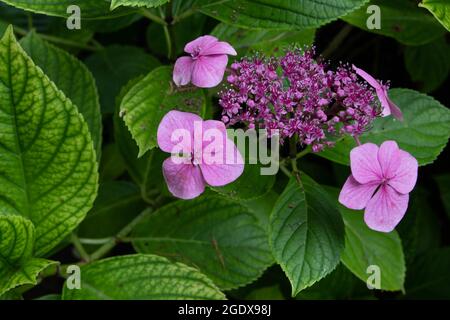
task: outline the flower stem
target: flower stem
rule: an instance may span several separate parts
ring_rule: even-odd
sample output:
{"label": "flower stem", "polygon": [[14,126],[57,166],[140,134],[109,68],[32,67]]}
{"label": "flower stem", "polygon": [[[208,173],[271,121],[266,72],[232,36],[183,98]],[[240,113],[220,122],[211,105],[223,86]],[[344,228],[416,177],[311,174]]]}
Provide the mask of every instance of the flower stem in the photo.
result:
{"label": "flower stem", "polygon": [[167,23],[164,18],[158,16],[152,13],[150,10],[146,9],[142,9],[140,12],[141,15],[156,23],[166,26],[167,24]]}
{"label": "flower stem", "polygon": [[300,172],[297,165],[297,137],[295,134],[290,140],[290,157],[292,169],[292,173],[295,177],[300,184]]}
{"label": "flower stem", "polygon": [[78,237],[75,233],[72,233],[71,236],[71,241],[78,253],[84,262],[89,262],[91,259],[90,255],[87,253],[83,246]]}
{"label": "flower stem", "polygon": [[297,160],[305,156],[311,152],[312,150],[310,146],[307,147],[303,150],[300,152],[296,154],[296,158]]}
{"label": "flower stem", "polygon": [[115,237],[111,238],[96,251],[91,255],[91,261],[95,261],[105,256],[119,242],[121,238],[126,237],[134,228],[137,225],[146,218],[153,212],[153,208],[150,207],[141,212],[141,213],[122,229],[119,231]]}

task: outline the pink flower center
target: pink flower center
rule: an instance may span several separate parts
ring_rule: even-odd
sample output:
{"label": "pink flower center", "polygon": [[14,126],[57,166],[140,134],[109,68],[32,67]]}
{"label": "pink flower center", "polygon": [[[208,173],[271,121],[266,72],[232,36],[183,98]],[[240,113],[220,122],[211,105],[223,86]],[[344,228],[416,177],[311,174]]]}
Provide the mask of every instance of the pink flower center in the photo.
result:
{"label": "pink flower center", "polygon": [[198,45],[193,51],[191,54],[191,57],[195,60],[199,57],[201,49],[200,45],[199,47]]}

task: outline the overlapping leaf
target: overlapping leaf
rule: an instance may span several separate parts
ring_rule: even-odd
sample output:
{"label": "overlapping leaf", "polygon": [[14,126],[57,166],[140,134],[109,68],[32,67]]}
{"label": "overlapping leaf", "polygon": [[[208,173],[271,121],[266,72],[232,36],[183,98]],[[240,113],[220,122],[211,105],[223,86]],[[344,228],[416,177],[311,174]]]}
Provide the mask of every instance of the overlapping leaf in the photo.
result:
{"label": "overlapping leaf", "polygon": [[16,41],[11,27],[0,41],[0,215],[17,214],[29,218],[36,228],[36,239],[35,250],[36,256],[45,255],[72,231],[81,221],[91,207],[96,195],[98,178],[96,157],[88,127],[82,116],[71,102],[30,59]]}
{"label": "overlapping leaf", "polygon": [[301,183],[294,178],[292,178],[274,206],[271,216],[269,228],[269,235],[273,255],[284,271],[291,282],[293,296],[305,288],[310,286],[331,272],[339,264],[340,253],[344,245],[344,228],[342,219],[336,206],[324,189],[305,174],[301,174]]}
{"label": "overlapping leaf", "polygon": [[[404,0],[372,0],[368,5],[364,6],[348,15],[342,18],[343,20],[366,31],[375,33],[391,37],[406,45],[421,45],[432,41],[438,38],[444,34],[445,30],[431,15],[427,15],[425,11],[418,8],[414,1]],[[367,7],[371,5],[375,5],[379,7],[379,18],[381,23],[380,28],[368,28],[368,20],[372,13],[367,13]]]}
{"label": "overlapping leaf", "polygon": [[39,258],[34,258],[33,256],[35,237],[35,230],[32,222],[20,216],[14,215],[0,216],[0,297],[9,290],[18,286],[28,284],[36,285],[37,281],[37,277],[40,272],[47,267],[55,263],[55,262]]}
{"label": "overlapping leaf", "polygon": [[248,209],[238,204],[216,196],[206,196],[206,195],[191,201],[178,201],[161,208],[147,219],[137,226],[132,235],[134,241],[133,243],[138,252],[159,254],[197,267],[217,284],[220,288],[229,289],[244,285],[257,279],[268,266],[273,262],[265,229]]}
{"label": "overlapping leaf", "polygon": [[421,7],[428,9],[443,26],[449,31],[450,31],[450,4],[448,1],[444,0],[424,0],[418,5]]}
{"label": "overlapping leaf", "polygon": [[32,59],[56,85],[77,107],[79,112],[82,114],[89,127],[90,131],[98,156],[100,155],[102,138],[101,134],[102,128],[100,108],[99,100],[94,78],[85,65],[65,51],[58,48],[44,41],[36,33],[32,32],[19,42],[23,48]]}
{"label": "overlapping leaf", "polygon": [[115,257],[102,260],[81,267],[82,280],[80,290],[70,290],[64,285],[62,300],[126,300],[130,299],[137,300],[200,300],[225,299],[225,297],[209,279],[194,268],[178,263],[172,263],[165,258],[154,255],[137,254],[133,255]]}
{"label": "overlapping leaf", "polygon": [[237,26],[246,28],[269,29],[283,29],[287,30],[309,28],[313,28],[325,24],[358,8],[369,0],[339,0],[333,1],[305,0],[301,1],[293,0],[236,0],[220,1],[198,0],[193,6],[202,12],[221,21]]}
{"label": "overlapping leaf", "polygon": [[116,9],[116,8],[121,6],[136,7],[144,7],[151,8],[160,6],[168,2],[170,0],[112,0],[111,3],[111,10]]}
{"label": "overlapping leaf", "polygon": [[151,72],[143,79],[130,89],[123,99],[120,107],[120,111],[128,128],[139,147],[139,157],[157,145],[156,139],[158,126],[161,120],[166,113],[173,109],[191,112],[203,115],[205,107],[205,97],[203,91],[199,89],[178,89],[172,82],[172,68],[164,66],[157,68]]}

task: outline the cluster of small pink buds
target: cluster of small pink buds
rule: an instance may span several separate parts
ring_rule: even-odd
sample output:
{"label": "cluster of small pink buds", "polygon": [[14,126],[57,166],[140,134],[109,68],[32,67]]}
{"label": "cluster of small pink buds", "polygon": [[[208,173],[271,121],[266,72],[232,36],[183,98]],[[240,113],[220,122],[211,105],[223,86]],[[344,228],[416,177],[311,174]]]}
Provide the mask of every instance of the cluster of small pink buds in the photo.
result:
{"label": "cluster of small pink buds", "polygon": [[331,145],[337,136],[347,134],[358,136],[368,129],[375,118],[381,115],[381,107],[374,90],[363,82],[358,80],[357,74],[348,66],[341,66],[334,71],[328,70],[326,64],[314,59],[315,54],[314,47],[306,50],[294,49],[287,51],[285,55],[279,58],[268,58],[257,55],[250,58],[244,58],[231,65],[231,74],[227,77],[228,87],[219,94],[219,103],[223,109],[222,120],[226,125],[233,125],[237,123],[243,123],[249,128],[279,129],[281,141],[296,134],[301,145],[311,145],[313,151],[318,152]]}

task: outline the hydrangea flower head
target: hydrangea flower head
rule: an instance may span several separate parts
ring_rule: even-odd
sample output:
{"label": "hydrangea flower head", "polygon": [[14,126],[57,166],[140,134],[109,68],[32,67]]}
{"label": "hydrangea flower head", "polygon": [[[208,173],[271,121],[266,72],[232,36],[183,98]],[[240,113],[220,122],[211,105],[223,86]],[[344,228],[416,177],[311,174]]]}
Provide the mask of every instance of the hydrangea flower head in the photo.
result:
{"label": "hydrangea flower head", "polygon": [[179,57],[175,64],[173,74],[173,81],[178,87],[192,82],[196,87],[207,88],[215,87],[222,81],[228,61],[228,55],[236,55],[237,53],[231,45],[225,42],[221,42],[216,38],[209,35],[204,35],[186,44],[184,49],[190,56]]}
{"label": "hydrangea flower head", "polygon": [[365,209],[364,220],[370,228],[377,231],[388,232],[393,230],[403,217],[408,207],[409,195],[416,183],[418,171],[418,161],[407,152],[400,149],[395,141],[384,141],[380,147],[372,143],[367,143],[354,148],[350,153],[351,167],[351,174],[342,188],[339,198],[339,202],[348,208],[358,210]]}
{"label": "hydrangea flower head", "polygon": [[250,129],[255,127],[279,130],[281,140],[297,135],[301,144],[311,146],[314,152],[320,151],[325,147],[333,144],[331,136],[347,134],[358,136],[368,129],[373,121],[381,112],[380,104],[376,101],[374,89],[359,81],[357,74],[347,66],[340,66],[336,71],[328,70],[327,65],[314,59],[314,48],[305,50],[295,49],[287,51],[285,55],[279,58],[268,58],[257,56],[243,59],[231,65],[232,72],[227,78],[228,88],[219,94],[219,103],[223,108],[222,119],[228,126],[237,123],[245,123]]}

